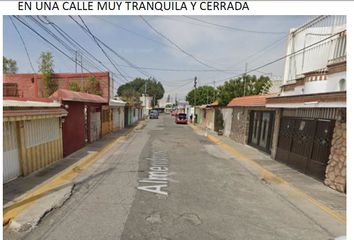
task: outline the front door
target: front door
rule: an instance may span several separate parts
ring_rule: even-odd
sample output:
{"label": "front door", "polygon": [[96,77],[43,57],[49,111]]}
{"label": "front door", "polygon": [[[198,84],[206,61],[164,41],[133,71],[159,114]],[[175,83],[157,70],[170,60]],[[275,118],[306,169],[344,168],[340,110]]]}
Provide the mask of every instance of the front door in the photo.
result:
{"label": "front door", "polygon": [[315,176],[316,178],[323,179],[325,178],[325,172],[327,165],[329,157],[334,126],[334,121],[324,120],[317,120],[316,131],[313,141],[313,147],[311,155],[309,159],[307,168],[311,175]]}
{"label": "front door", "polygon": [[272,135],[273,127],[273,112],[267,111],[252,111],[251,114],[250,119],[249,138],[248,143],[253,146],[261,150],[266,152],[270,152]]}
{"label": "front door", "polygon": [[21,171],[19,155],[18,142],[16,130],[16,123],[14,122],[3,122],[3,182],[5,183],[11,181],[11,180],[16,178],[21,175]]}

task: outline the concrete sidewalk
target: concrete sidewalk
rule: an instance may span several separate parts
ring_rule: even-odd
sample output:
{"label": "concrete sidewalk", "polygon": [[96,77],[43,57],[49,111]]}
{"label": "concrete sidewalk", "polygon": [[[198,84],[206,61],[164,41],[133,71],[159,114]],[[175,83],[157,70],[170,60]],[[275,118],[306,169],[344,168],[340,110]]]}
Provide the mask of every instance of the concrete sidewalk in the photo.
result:
{"label": "concrete sidewalk", "polygon": [[[346,217],[346,194],[341,193],[334,190],[325,185],[321,182],[298,171],[293,169],[288,166],[273,159],[269,155],[258,150],[250,146],[237,143],[225,136],[218,136],[215,132],[208,130],[207,132],[203,129],[194,125],[189,125],[200,133],[198,134],[206,135],[209,139],[215,143],[230,147],[235,150],[237,155],[241,158],[245,158],[256,164],[258,168],[262,168],[274,175],[283,182],[295,188],[309,196],[310,200],[313,199],[318,202],[329,208],[334,215],[344,222]],[[265,171],[261,169],[260,171]]]}
{"label": "concrete sidewalk", "polygon": [[30,191],[34,188],[44,183],[48,180],[68,167],[74,164],[94,151],[97,151],[112,141],[120,136],[126,135],[133,126],[131,128],[123,129],[109,134],[97,141],[87,145],[83,148],[60,160],[45,168],[35,172],[25,177],[20,177],[10,182],[3,185],[3,202],[4,208],[8,207],[15,203],[17,198]]}
{"label": "concrete sidewalk", "polygon": [[89,174],[95,169],[91,165],[98,160],[102,160],[105,155],[112,151],[112,148],[128,137],[131,133],[144,127],[146,123],[144,120],[126,129],[108,134],[101,139],[88,145],[76,152],[44,169],[25,177],[21,177],[4,186],[3,224],[12,231],[19,232],[25,232],[29,231],[35,227],[47,213],[54,209],[59,208],[71,197],[74,187],[78,183],[75,179],[82,175]]}

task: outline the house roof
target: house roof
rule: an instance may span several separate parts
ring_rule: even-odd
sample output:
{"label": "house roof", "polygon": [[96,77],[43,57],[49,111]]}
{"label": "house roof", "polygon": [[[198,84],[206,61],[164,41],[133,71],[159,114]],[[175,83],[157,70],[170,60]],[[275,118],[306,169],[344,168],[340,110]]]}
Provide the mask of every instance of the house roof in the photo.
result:
{"label": "house roof", "polygon": [[278,96],[267,98],[266,105],[267,107],[276,108],[334,108],[346,108],[346,91],[338,91],[336,92],[319,93],[313,94],[304,94],[298,95],[282,96]]}
{"label": "house roof", "polygon": [[100,96],[92,94],[80,92],[77,92],[64,89],[59,89],[50,96],[49,98],[54,99],[60,101],[71,101],[82,102],[101,103],[107,103],[107,100]]}
{"label": "house roof", "polygon": [[34,117],[39,118],[60,117],[67,116],[68,112],[62,108],[58,107],[56,108],[33,108],[13,109],[7,109],[3,110],[3,113],[4,121],[11,120],[25,120],[34,119]]}
{"label": "house roof", "polygon": [[126,104],[127,103],[119,98],[115,98],[117,99],[110,99],[109,104],[109,106],[114,106],[112,107],[117,106],[119,107],[120,106],[125,106]]}
{"label": "house roof", "polygon": [[62,105],[58,102],[54,102],[52,99],[44,98],[38,98],[32,99],[26,98],[4,97],[3,104],[4,109],[3,112],[4,121],[9,121],[28,120],[33,119],[55,117],[60,117],[65,116],[69,113],[67,111],[60,107]]}
{"label": "house roof", "polygon": [[60,103],[56,102],[51,99],[47,98],[30,98],[10,97],[4,97],[3,100],[3,107],[7,107],[26,108],[37,108],[41,107],[48,108],[57,108],[61,106]]}
{"label": "house roof", "polygon": [[266,104],[266,98],[273,97],[277,96],[277,94],[267,94],[265,95],[257,95],[241,97],[237,97],[233,99],[229,102],[227,106],[229,107],[246,106],[265,106]]}
{"label": "house roof", "polygon": [[219,106],[219,102],[217,100],[212,103],[207,105],[207,107],[215,107]]}

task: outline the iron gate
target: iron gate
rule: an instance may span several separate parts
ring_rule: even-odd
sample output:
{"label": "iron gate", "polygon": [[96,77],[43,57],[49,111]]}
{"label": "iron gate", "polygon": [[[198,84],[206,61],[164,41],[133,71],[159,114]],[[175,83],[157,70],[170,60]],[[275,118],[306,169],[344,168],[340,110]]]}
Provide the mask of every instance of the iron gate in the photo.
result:
{"label": "iron gate", "polygon": [[250,122],[249,131],[248,144],[257,148],[263,151],[270,153],[272,136],[273,131],[274,113],[275,112],[267,111],[251,111],[250,116]]}
{"label": "iron gate", "polygon": [[281,121],[276,159],[277,160],[285,163],[290,166],[316,178],[323,180],[325,176],[325,171],[327,164],[331,145],[331,141],[334,125],[334,120],[314,119],[295,118],[287,117],[283,117]]}

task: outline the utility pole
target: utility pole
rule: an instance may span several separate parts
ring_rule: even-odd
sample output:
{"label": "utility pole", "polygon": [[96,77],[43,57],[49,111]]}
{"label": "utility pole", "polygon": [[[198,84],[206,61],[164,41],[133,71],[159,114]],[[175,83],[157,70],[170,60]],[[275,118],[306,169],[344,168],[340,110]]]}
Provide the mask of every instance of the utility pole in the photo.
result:
{"label": "utility pole", "polygon": [[144,99],[145,103],[145,116],[147,113],[147,101],[146,97],[147,91],[147,85],[145,80],[144,87],[144,95],[145,101]]}
{"label": "utility pole", "polygon": [[196,106],[196,94],[197,82],[197,78],[195,75],[194,82],[194,106]]}
{"label": "utility pole", "polygon": [[246,92],[246,84],[247,70],[247,62],[245,65],[245,72],[243,77],[244,85],[244,91],[243,96],[245,96]]}

